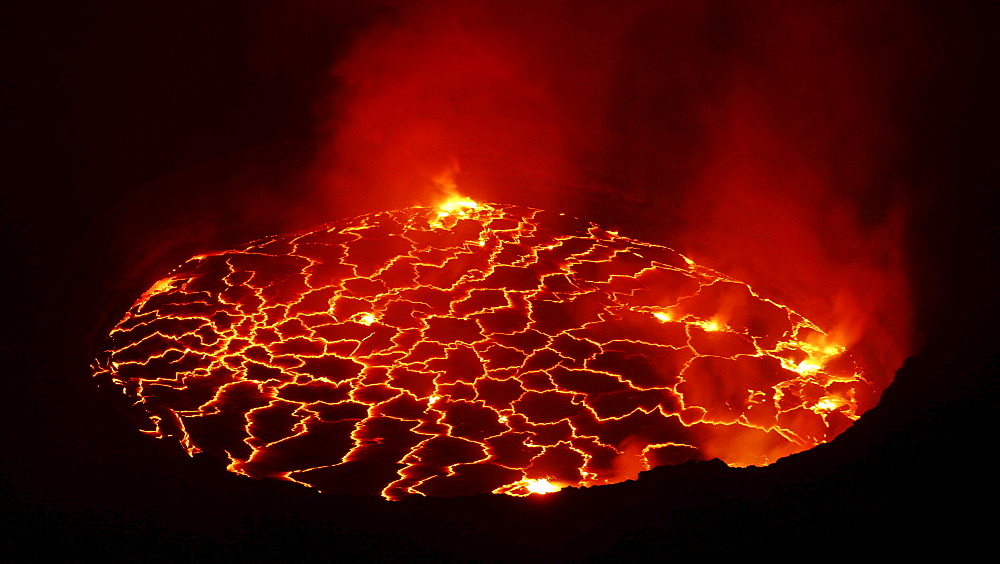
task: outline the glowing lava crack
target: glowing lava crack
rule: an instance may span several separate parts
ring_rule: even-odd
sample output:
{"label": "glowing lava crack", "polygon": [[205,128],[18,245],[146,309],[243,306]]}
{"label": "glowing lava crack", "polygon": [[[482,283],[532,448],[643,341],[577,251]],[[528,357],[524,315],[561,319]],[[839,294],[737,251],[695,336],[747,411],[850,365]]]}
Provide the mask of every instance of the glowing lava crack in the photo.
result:
{"label": "glowing lava crack", "polygon": [[785,306],[757,296],[747,285],[695,264],[669,248],[635,241],[558,214],[514,206],[477,204],[469,201],[367,215],[300,234],[264,238],[241,249],[193,257],[147,291],[113,330],[95,365],[95,375],[118,385],[140,410],[149,435],[176,438],[190,454],[203,452],[230,459],[230,470],[253,477],[291,480],[334,494],[380,494],[394,501],[412,494],[446,496],[485,492],[525,495],[623,481],[653,466],[717,457],[732,465],[763,464],[832,439],[856,419],[855,390],[869,386],[852,360],[818,328]]}

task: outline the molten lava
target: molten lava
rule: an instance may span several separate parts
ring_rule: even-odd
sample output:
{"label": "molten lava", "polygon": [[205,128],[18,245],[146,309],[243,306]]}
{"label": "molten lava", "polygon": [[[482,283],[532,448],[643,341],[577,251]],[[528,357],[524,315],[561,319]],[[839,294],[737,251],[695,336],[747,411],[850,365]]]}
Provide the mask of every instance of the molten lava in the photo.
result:
{"label": "molten lava", "polygon": [[379,494],[393,501],[412,495],[449,496],[485,492],[525,495],[624,481],[653,466],[717,457],[732,465],[762,465],[833,439],[859,416],[855,393],[870,386],[843,347],[788,307],[761,297],[745,284],[697,264],[667,247],[632,240],[554,212],[461,200],[435,208],[414,208],[362,216],[302,233],[264,238],[239,249],[193,257],[147,291],[113,330],[95,365],[95,375],[116,383],[140,411],[148,435],[177,439],[190,455],[201,452],[230,459],[229,470],[252,477],[291,480],[334,494]]}

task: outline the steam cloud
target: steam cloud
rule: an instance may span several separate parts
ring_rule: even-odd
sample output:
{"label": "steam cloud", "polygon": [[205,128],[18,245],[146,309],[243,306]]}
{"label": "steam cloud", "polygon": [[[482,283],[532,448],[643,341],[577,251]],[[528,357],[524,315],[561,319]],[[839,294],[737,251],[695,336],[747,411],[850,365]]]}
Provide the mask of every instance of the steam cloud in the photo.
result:
{"label": "steam cloud", "polygon": [[476,3],[447,1],[395,4],[330,70],[342,86],[320,107],[326,139],[314,170],[332,217],[434,202],[450,187],[479,200],[525,204],[580,215],[636,236],[654,237],[704,263],[752,284],[763,294],[789,301],[865,358],[870,373],[887,381],[913,346],[903,238],[907,228],[907,193],[900,167],[906,144],[893,103],[919,80],[919,67],[906,62],[922,50],[915,25],[903,4],[852,3],[820,6],[789,2]]}

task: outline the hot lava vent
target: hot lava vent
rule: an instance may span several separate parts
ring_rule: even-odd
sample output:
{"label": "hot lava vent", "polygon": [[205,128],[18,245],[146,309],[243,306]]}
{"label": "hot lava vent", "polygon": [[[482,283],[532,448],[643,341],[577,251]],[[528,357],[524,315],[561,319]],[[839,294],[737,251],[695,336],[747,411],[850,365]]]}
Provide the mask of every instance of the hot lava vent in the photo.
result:
{"label": "hot lava vent", "polygon": [[112,331],[95,364],[95,376],[119,386],[141,416],[147,434],[175,439],[191,454],[202,452],[230,461],[229,470],[252,477],[291,480],[334,494],[378,494],[395,501],[410,495],[449,496],[488,492],[518,495],[625,481],[654,466],[718,457],[732,465],[762,465],[833,439],[867,407],[857,402],[871,387],[843,347],[788,307],[757,295],[745,284],[697,264],[667,247],[636,241],[561,214],[514,206],[457,201],[438,207],[420,207],[367,215],[297,234],[264,238],[238,249],[193,257],[147,291]]}

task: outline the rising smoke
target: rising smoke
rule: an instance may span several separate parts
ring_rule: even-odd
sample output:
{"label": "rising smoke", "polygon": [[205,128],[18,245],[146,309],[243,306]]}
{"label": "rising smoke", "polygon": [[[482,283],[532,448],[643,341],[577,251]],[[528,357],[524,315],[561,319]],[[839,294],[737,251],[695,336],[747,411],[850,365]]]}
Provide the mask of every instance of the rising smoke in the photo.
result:
{"label": "rising smoke", "polygon": [[920,76],[920,66],[909,62],[922,51],[915,22],[903,3],[814,5],[791,2],[454,2],[391,3],[384,17],[362,34],[330,70],[340,86],[319,108],[325,140],[314,169],[322,199],[334,217],[434,202],[450,189],[481,200],[525,204],[579,215],[634,236],[658,240],[796,307],[865,357],[870,371],[886,383],[913,346],[904,243],[908,220],[907,189],[901,169],[906,142],[896,107]]}

